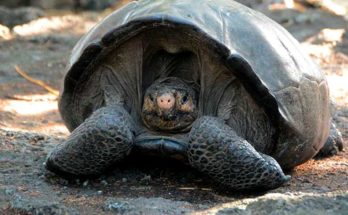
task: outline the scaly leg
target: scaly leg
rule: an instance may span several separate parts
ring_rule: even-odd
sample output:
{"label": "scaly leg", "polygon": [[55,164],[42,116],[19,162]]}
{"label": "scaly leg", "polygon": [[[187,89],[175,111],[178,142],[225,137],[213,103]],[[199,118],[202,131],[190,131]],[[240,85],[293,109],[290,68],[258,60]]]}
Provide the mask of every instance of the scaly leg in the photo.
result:
{"label": "scaly leg", "polygon": [[202,117],[195,122],[189,136],[188,155],[189,161],[192,166],[207,174],[219,183],[232,189],[239,190],[264,189],[272,189],[278,187],[291,178],[285,175],[277,162],[270,156],[257,152],[250,143],[236,134],[233,129],[224,123],[223,120],[213,117]]}
{"label": "scaly leg", "polygon": [[73,131],[66,141],[58,145],[50,154],[46,162],[46,168],[51,171],[61,174],[80,176],[85,176],[98,175],[113,164],[128,155],[133,145],[134,135],[134,126],[131,118],[127,112],[122,107],[116,106],[106,107],[97,110],[78,127]]}

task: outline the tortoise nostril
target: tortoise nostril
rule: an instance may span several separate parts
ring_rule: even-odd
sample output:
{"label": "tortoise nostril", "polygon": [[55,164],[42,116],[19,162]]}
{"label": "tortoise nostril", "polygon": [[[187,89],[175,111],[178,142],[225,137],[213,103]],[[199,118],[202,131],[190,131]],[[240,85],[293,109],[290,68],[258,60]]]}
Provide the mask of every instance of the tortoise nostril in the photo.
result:
{"label": "tortoise nostril", "polygon": [[170,109],[174,106],[175,100],[174,96],[172,94],[166,93],[168,94],[164,94],[158,97],[157,98],[157,103],[159,107],[159,108],[164,109]]}

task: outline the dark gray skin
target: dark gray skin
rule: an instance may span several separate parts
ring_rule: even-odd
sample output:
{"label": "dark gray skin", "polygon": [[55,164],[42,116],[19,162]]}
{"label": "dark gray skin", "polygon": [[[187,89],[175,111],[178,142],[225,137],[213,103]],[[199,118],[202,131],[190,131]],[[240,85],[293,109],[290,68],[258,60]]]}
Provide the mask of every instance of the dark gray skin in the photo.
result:
{"label": "dark gray skin", "polygon": [[[176,135],[183,135],[186,142],[187,156],[190,165],[207,174],[217,182],[235,190],[268,189],[276,188],[291,178],[285,175],[276,160],[269,156],[255,150],[253,142],[247,141],[244,137],[240,135],[221,118],[206,116],[197,117],[198,102],[195,91],[181,79],[172,77],[158,80],[151,85],[145,93],[142,111],[142,118],[147,129],[156,133],[160,133],[162,139],[166,140],[165,135],[169,139]],[[127,156],[135,146],[135,140],[142,129],[135,125],[132,118],[122,106],[115,105],[103,107],[97,110],[78,127],[72,133],[69,138],[51,153],[46,163],[46,167],[53,172],[78,176],[87,176],[100,174],[113,165]],[[258,126],[255,120],[249,129],[256,131]],[[253,138],[256,140],[261,138],[262,133],[256,132]],[[175,143],[168,142],[168,148],[175,147]],[[274,128],[268,127],[266,132],[272,133]],[[329,145],[334,143],[328,141]]]}

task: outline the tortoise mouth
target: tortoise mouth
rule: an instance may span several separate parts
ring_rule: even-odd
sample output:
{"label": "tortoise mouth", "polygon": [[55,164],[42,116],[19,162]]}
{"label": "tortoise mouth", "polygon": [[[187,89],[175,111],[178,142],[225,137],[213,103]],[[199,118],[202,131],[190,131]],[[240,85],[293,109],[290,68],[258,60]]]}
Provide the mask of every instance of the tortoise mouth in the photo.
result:
{"label": "tortoise mouth", "polygon": [[177,115],[170,113],[164,113],[166,114],[161,114],[163,115],[159,116],[161,120],[166,122],[177,121],[175,120],[179,117]]}
{"label": "tortoise mouth", "polygon": [[186,132],[190,130],[193,122],[194,122],[198,115],[194,112],[189,113],[185,113],[180,111],[173,110],[169,112],[159,113],[157,111],[147,112],[143,112],[142,114],[142,118],[144,123],[148,128],[153,129],[159,131],[165,131],[169,132],[174,133]]}

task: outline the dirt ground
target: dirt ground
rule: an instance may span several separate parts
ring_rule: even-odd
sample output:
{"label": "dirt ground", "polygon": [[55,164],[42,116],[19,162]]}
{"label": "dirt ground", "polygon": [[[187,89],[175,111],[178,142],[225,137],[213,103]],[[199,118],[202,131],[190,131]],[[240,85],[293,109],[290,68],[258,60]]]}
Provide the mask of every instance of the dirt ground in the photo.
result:
{"label": "dirt ground", "polygon": [[[42,80],[56,89],[60,89],[65,68],[71,49],[81,36],[111,11],[100,13],[86,12],[79,14],[59,11],[50,11],[48,17],[41,18],[26,24],[14,27],[10,33],[0,39],[0,214],[135,214],[232,214],[348,214],[348,150],[341,152],[336,156],[318,160],[311,160],[288,173],[292,176],[291,181],[279,188],[265,193],[236,193],[215,185],[205,176],[188,167],[170,161],[162,162],[155,160],[141,161],[127,161],[112,171],[96,179],[82,180],[65,180],[45,171],[43,165],[48,152],[69,134],[61,119],[57,110],[57,97],[24,79],[15,72],[14,66],[18,65],[34,78]],[[331,95],[336,102],[336,110],[333,118],[342,133],[347,149],[348,131],[348,21],[343,16],[339,16],[314,8],[308,8],[304,11],[284,9],[271,9],[254,5],[259,9],[288,29],[301,43],[303,48],[323,70],[327,76],[331,91]]]}

